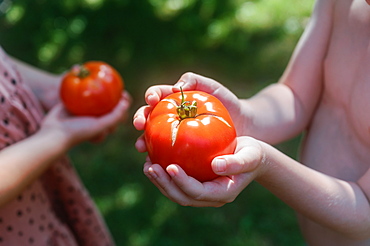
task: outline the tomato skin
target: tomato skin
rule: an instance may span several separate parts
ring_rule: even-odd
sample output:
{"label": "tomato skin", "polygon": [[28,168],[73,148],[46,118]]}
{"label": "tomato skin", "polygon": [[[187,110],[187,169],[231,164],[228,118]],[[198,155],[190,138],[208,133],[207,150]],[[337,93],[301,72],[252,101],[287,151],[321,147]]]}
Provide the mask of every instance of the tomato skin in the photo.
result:
{"label": "tomato skin", "polygon": [[63,103],[69,112],[74,115],[81,116],[101,116],[111,111],[118,103],[122,95],[122,91],[124,90],[124,83],[119,73],[112,67],[106,63],[98,61],[89,61],[80,66],[79,65],[75,66],[67,73],[63,77],[60,89],[60,95]]}
{"label": "tomato skin", "polygon": [[[149,116],[146,124],[145,133],[145,139],[149,156],[152,163],[160,164],[164,169],[171,164],[177,164],[181,166],[187,174],[202,182],[208,181],[218,177],[213,171],[211,165],[212,160],[217,156],[234,153],[236,145],[236,132],[231,118],[227,110],[221,102],[215,97],[204,92],[196,91],[184,91],[186,101],[197,101],[197,114],[195,118],[188,118],[180,120],[177,110],[177,105],[181,105],[181,93],[174,93],[159,102],[152,111]],[[172,132],[177,127],[177,134]],[[174,135],[176,135],[176,139],[172,140]]]}

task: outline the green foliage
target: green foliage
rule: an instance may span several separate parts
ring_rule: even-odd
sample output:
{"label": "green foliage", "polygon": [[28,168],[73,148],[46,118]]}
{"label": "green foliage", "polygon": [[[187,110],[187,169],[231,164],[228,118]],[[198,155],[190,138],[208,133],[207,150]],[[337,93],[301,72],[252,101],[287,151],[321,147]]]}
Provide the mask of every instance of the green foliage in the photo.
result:
{"label": "green foliage", "polygon": [[[248,97],[270,83],[277,81],[286,65],[294,47],[308,20],[314,0],[225,0],[73,0],[56,1],[38,0],[1,0],[0,5],[0,43],[8,53],[36,66],[55,73],[61,73],[73,65],[88,60],[104,60],[113,65],[123,76],[128,90],[134,99],[130,117],[140,105],[144,104],[143,96],[146,88],[154,84],[173,84],[185,71],[193,71],[213,78],[221,82],[241,97]],[[138,246],[155,245],[251,245],[265,246],[276,245],[304,245],[293,211],[263,188],[253,183],[232,203],[220,208],[196,208],[182,207],[169,201],[141,173],[146,154],[139,154],[134,147],[135,139],[141,134],[134,129],[129,118],[127,123],[104,143],[99,145],[84,144],[72,150],[70,154],[82,178],[101,210],[118,244]],[[277,146],[294,158],[299,139]]]}

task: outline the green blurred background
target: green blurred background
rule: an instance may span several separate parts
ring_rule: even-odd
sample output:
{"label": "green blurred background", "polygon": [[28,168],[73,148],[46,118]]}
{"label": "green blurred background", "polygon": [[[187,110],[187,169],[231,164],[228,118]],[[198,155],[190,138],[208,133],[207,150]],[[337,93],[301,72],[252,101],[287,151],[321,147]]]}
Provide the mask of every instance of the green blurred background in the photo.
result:
{"label": "green blurred background", "polygon": [[[142,172],[145,154],[138,153],[134,147],[135,140],[141,134],[132,127],[131,118],[137,108],[144,104],[144,92],[150,86],[156,84],[173,84],[184,72],[192,71],[218,80],[240,97],[249,97],[265,86],[278,80],[309,18],[313,5],[313,0],[257,0],[253,1],[239,0],[79,0],[0,0],[0,43],[9,54],[50,72],[61,73],[75,64],[90,60],[103,60],[113,65],[124,77],[127,89],[134,98],[129,120],[114,135],[109,137],[105,143],[97,145],[86,143],[71,150],[70,155],[80,175],[100,209],[118,245],[146,246],[151,245],[228,245],[232,246],[245,245],[251,246],[278,245],[304,245],[293,211],[257,183],[253,183],[232,203],[220,208],[198,208],[182,207],[168,200],[146,179]],[[299,141],[299,137],[276,147],[295,158]]]}

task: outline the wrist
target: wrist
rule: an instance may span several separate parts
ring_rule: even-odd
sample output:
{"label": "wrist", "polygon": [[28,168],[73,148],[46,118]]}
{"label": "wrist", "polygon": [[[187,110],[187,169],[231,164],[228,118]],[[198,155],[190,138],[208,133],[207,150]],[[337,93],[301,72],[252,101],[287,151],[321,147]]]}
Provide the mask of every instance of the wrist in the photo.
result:
{"label": "wrist", "polygon": [[270,172],[272,167],[271,166],[271,154],[273,147],[270,145],[264,142],[257,140],[260,146],[261,150],[260,162],[259,165],[258,170],[256,173],[255,181],[259,182],[262,180],[266,179],[266,178]]}
{"label": "wrist", "polygon": [[51,151],[52,151],[57,155],[66,153],[70,148],[72,144],[71,140],[63,131],[53,128],[50,129],[46,127],[42,127],[39,131],[35,133],[33,137],[37,138],[41,141],[49,146]]}
{"label": "wrist", "polygon": [[241,124],[237,126],[239,130],[238,135],[241,136],[249,136],[255,138],[256,133],[255,135],[254,133],[256,132],[253,121],[253,109],[254,109],[247,99],[239,99],[240,108],[240,112],[238,113],[239,117],[238,116],[239,120],[237,121]]}

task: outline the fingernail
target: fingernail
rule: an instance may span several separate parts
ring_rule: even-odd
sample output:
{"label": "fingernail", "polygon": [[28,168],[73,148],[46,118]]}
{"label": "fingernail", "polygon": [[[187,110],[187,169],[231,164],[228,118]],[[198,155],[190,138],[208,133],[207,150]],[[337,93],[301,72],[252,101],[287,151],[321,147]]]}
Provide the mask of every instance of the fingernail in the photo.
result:
{"label": "fingernail", "polygon": [[167,172],[171,177],[175,177],[178,171],[177,166],[175,165],[169,165],[166,169]]}
{"label": "fingernail", "polygon": [[146,99],[147,103],[148,102],[153,98],[154,98],[154,95],[153,94],[149,94]]}
{"label": "fingernail", "polygon": [[215,171],[221,173],[226,171],[226,164],[227,164],[225,159],[223,159],[219,158],[221,159],[216,159],[215,162]]}
{"label": "fingernail", "polygon": [[151,178],[156,179],[158,178],[158,176],[154,170],[154,169],[150,167],[148,170],[148,172],[151,177]]}

